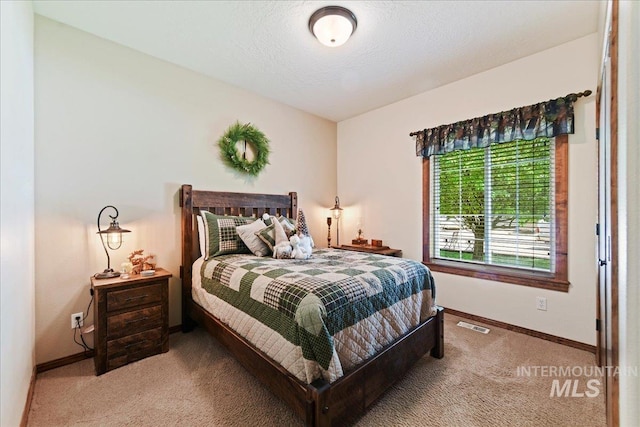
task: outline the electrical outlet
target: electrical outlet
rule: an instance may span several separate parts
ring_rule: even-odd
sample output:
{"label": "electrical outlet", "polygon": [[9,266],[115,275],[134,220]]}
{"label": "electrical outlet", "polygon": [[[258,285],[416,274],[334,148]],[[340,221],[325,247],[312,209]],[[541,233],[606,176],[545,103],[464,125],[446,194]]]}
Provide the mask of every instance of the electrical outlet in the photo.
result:
{"label": "electrical outlet", "polygon": [[536,309],[539,310],[543,311],[547,311],[547,299],[544,297],[536,297]]}
{"label": "electrical outlet", "polygon": [[71,329],[74,329],[78,327],[78,323],[77,319],[79,319],[79,326],[82,327],[83,325],[83,318],[84,316],[82,312],[78,312],[80,313],[75,313],[71,315]]}

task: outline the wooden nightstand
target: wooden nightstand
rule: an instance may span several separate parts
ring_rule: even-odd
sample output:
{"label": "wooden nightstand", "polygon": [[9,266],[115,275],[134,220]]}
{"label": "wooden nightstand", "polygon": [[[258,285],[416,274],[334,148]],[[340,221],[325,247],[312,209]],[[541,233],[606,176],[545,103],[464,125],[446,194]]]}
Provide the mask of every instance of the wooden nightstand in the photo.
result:
{"label": "wooden nightstand", "polygon": [[172,274],[163,269],[157,269],[153,276],[132,275],[129,279],[116,278],[102,279],[91,278],[91,284],[95,297],[94,312],[95,337],[94,344],[94,362],[97,375],[146,357],[168,351],[168,282]]}
{"label": "wooden nightstand", "polygon": [[386,246],[381,247],[369,245],[341,245],[334,248],[340,249],[379,254],[398,257],[402,257],[402,250],[397,249],[393,249]]}

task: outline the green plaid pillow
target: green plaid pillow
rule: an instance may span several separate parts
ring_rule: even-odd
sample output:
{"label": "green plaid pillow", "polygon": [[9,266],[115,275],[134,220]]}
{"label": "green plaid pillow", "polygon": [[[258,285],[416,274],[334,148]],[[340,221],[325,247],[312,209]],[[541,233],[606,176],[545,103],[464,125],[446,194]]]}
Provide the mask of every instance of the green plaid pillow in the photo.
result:
{"label": "green plaid pillow", "polygon": [[256,236],[269,247],[269,248],[273,253],[273,248],[275,245],[275,231],[274,229],[275,227],[272,222],[270,225],[255,233]]}
{"label": "green plaid pillow", "polygon": [[[294,234],[295,234],[296,230],[295,225],[296,221],[281,215],[277,217],[273,216],[269,216],[269,218],[263,219],[264,223],[268,226],[272,225],[272,220],[275,219],[279,220],[280,224],[282,225],[285,232],[289,237]],[[271,236],[275,233],[271,232]]]}
{"label": "green plaid pillow", "polygon": [[251,253],[236,231],[236,227],[254,222],[254,218],[247,217],[227,216],[222,216],[213,214],[207,211],[201,211],[200,213],[204,220],[206,251],[204,255],[206,260],[219,255],[243,253]]}

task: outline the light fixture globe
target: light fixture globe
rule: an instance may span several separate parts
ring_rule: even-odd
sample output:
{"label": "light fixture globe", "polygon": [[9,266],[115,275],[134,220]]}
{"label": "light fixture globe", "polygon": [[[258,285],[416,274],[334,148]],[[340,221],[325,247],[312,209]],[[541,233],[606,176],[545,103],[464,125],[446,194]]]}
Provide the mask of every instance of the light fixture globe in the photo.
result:
{"label": "light fixture globe", "polygon": [[329,210],[331,210],[334,217],[337,221],[339,219],[343,210],[344,209],[340,207],[340,203],[339,198],[337,195],[335,198],[335,202],[334,207]]}
{"label": "light fixture globe", "polygon": [[344,44],[355,30],[357,26],[357,21],[355,15],[348,9],[338,6],[328,6],[318,10],[312,14],[309,20],[309,29],[314,36],[323,44],[330,47],[336,47]]}

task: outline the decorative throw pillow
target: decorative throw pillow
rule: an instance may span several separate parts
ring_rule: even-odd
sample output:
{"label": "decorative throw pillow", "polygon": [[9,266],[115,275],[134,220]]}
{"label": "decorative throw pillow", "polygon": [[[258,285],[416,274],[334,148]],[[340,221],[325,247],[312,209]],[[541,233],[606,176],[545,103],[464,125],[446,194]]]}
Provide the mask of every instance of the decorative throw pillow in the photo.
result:
{"label": "decorative throw pillow", "polygon": [[255,233],[256,237],[258,237],[272,252],[275,245],[275,226],[273,221],[271,224]]}
{"label": "decorative throw pillow", "polygon": [[205,228],[205,235],[206,247],[205,260],[220,255],[242,253],[251,253],[236,231],[236,227],[254,222],[255,218],[231,216],[222,216],[213,214],[207,211],[201,211]]}
{"label": "decorative throw pillow", "polygon": [[203,218],[199,215],[197,215],[197,226],[198,230],[199,244],[200,252],[201,256],[206,256],[207,254],[206,249],[206,245],[205,228]]}
{"label": "decorative throw pillow", "polygon": [[283,227],[279,221],[274,221],[275,243],[273,250],[273,257],[279,259],[291,259],[292,248],[293,249],[288,237]]}
{"label": "decorative throw pillow", "polygon": [[242,240],[252,253],[257,256],[263,257],[271,254],[271,248],[258,237],[258,232],[266,228],[265,223],[260,219],[248,224],[236,227],[236,231]]}
{"label": "decorative throw pillow", "polygon": [[262,219],[266,226],[270,226],[272,223],[272,219],[275,218],[275,217],[268,214],[269,213],[264,213],[262,217]]}
{"label": "decorative throw pillow", "polygon": [[278,221],[273,221],[274,217],[270,217],[272,220],[270,225],[257,232],[256,234],[273,252],[273,248],[278,242],[278,240],[288,240],[291,235],[295,234],[295,229],[288,219],[281,216]]}
{"label": "decorative throw pillow", "polygon": [[291,220],[281,215],[278,219],[284,230],[287,236],[290,237],[294,234],[296,233],[296,228],[295,228],[293,220]]}
{"label": "decorative throw pillow", "polygon": [[265,213],[262,218],[266,226],[270,226],[273,220],[277,218],[287,233],[288,234],[293,230],[295,230],[295,220],[280,215],[277,217]]}
{"label": "decorative throw pillow", "polygon": [[267,227],[266,229],[260,230],[261,240],[270,247],[272,251],[275,244],[275,230],[273,225],[276,219],[280,224],[284,230],[287,238],[292,236],[296,231],[294,224],[294,220],[281,216],[277,217],[269,215],[265,213],[263,216],[263,221]]}

